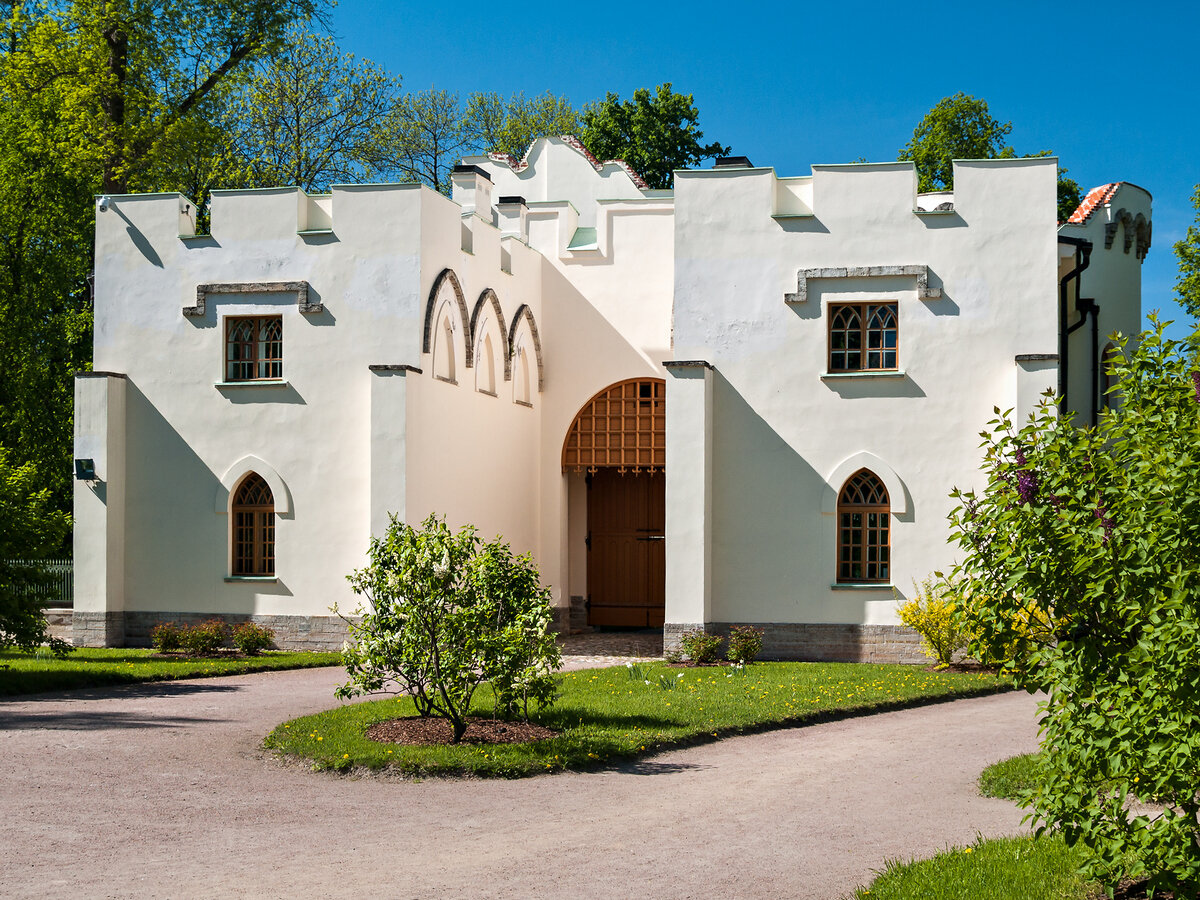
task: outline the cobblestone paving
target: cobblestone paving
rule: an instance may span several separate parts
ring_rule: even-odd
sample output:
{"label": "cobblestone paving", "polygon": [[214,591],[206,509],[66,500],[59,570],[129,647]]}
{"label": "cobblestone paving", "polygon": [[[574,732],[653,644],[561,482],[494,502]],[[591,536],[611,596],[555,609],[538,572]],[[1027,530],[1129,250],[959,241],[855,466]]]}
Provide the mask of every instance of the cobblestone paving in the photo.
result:
{"label": "cobblestone paving", "polygon": [[621,632],[596,632],[558,637],[563,658],[565,669],[574,669],[618,665],[626,662],[661,659],[663,650],[663,639],[661,629]]}

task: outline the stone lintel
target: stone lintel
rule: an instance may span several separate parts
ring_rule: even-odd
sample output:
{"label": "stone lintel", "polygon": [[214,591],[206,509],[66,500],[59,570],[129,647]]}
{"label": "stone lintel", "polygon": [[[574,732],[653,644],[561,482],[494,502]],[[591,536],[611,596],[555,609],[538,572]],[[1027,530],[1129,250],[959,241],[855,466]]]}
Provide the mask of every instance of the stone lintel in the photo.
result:
{"label": "stone lintel", "polygon": [[930,288],[928,284],[928,265],[883,265],[881,266],[831,267],[804,269],[797,270],[797,290],[793,293],[785,293],[785,303],[802,303],[808,300],[807,281],[815,278],[828,279],[861,278],[895,276],[912,276],[916,278],[918,298],[924,300],[936,300],[942,297],[941,288]]}
{"label": "stone lintel", "polygon": [[183,306],[183,315],[190,317],[201,317],[206,314],[208,294],[250,294],[273,293],[296,293],[299,313],[320,313],[325,310],[321,302],[309,303],[309,283],[305,281],[291,281],[289,282],[262,282],[210,283],[197,285],[196,306]]}

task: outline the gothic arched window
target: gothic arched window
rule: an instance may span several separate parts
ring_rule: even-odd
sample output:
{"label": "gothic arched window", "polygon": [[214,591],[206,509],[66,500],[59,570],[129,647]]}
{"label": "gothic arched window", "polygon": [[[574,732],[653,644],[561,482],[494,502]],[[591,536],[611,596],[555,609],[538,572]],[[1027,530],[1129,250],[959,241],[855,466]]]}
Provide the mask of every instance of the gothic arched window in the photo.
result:
{"label": "gothic arched window", "polygon": [[266,481],[256,473],[251,473],[242,480],[235,494],[232,507],[232,575],[237,576],[251,576],[267,577],[275,575],[275,525],[274,498]]}
{"label": "gothic arched window", "polygon": [[837,507],[838,532],[837,561],[837,583],[888,583],[890,579],[890,507],[888,493],[882,482],[870,471],[862,469],[848,479],[839,496]]}

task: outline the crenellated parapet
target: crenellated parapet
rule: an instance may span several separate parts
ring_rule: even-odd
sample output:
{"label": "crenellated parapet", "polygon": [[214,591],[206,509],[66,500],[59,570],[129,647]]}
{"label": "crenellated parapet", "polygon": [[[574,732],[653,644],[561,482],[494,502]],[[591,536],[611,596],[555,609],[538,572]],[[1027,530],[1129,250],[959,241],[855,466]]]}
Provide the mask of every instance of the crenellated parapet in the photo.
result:
{"label": "crenellated parapet", "polygon": [[926,229],[965,227],[981,218],[1016,217],[1039,217],[1054,197],[1041,189],[1051,182],[1048,173],[1056,166],[1054,158],[955,161],[955,190],[919,193],[916,167],[910,162],[812,165],[812,175],[779,177],[773,167],[755,167],[747,162],[676,173],[675,199],[689,207],[680,214],[690,217],[693,206],[707,217],[752,214],[775,220],[779,228],[792,231],[818,230],[822,222],[839,223],[857,219],[877,223],[885,219],[894,226],[923,222]]}

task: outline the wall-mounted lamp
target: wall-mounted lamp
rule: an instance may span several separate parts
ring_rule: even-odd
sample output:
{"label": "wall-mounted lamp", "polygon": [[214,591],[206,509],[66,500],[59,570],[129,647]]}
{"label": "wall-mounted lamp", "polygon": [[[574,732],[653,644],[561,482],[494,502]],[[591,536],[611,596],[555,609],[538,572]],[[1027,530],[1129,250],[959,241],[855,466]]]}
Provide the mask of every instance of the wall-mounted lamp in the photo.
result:
{"label": "wall-mounted lamp", "polygon": [[97,481],[94,459],[85,459],[77,458],[74,460],[75,474],[75,479],[83,481]]}

